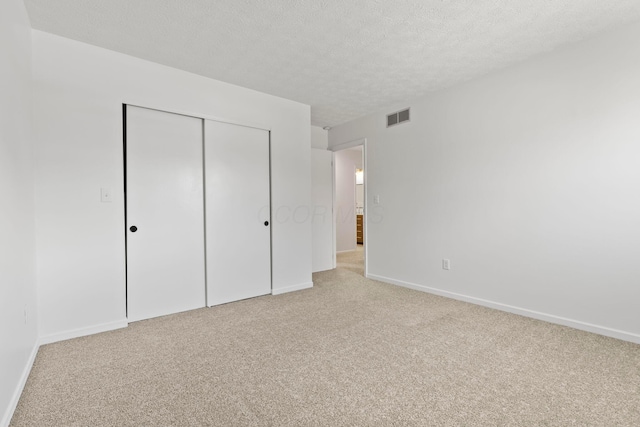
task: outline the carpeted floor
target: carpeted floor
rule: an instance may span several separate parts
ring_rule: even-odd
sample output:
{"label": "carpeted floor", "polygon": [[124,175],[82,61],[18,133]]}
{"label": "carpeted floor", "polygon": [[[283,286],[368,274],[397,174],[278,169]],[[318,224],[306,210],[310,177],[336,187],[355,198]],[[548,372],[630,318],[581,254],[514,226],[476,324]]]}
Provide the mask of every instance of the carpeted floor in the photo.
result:
{"label": "carpeted floor", "polygon": [[[347,270],[355,273],[361,276],[364,276],[364,249],[363,245],[358,244],[355,251],[345,252],[337,254],[337,267],[343,270]],[[314,280],[315,283],[315,277]]]}
{"label": "carpeted floor", "polygon": [[341,255],[338,269],[314,275],[315,288],[278,296],[270,296],[134,323],[124,329],[42,346],[10,426],[512,426],[640,426],[640,346],[634,344],[365,279],[357,259],[361,252]]}

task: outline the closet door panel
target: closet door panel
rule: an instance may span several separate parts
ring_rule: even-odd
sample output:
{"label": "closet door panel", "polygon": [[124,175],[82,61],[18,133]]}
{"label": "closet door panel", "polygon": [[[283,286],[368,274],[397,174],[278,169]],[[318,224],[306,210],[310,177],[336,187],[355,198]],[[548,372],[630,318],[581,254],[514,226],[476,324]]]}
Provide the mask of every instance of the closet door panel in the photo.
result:
{"label": "closet door panel", "polygon": [[207,301],[210,306],[267,294],[271,293],[271,254],[269,133],[263,130],[219,122],[205,120],[205,156]]}
{"label": "closet door panel", "polygon": [[127,303],[129,320],[134,321],[193,309],[205,306],[204,222],[202,133],[203,123],[201,119],[142,108],[127,106],[126,149],[127,255]]}

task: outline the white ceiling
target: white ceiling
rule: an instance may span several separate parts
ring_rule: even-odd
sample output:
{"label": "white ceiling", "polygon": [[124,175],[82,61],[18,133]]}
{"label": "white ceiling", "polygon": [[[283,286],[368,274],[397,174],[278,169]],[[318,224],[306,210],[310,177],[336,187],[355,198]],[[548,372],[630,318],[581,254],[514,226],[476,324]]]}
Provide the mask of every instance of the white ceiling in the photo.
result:
{"label": "white ceiling", "polygon": [[195,73],[311,105],[312,125],[333,126],[474,77],[632,20],[640,19],[640,0],[209,0],[25,0],[33,28],[56,34]]}

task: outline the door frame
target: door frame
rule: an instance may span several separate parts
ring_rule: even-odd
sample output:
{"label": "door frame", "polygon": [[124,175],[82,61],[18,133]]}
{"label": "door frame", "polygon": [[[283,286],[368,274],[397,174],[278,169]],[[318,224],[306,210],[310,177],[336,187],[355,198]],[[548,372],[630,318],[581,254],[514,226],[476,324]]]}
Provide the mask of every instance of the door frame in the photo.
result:
{"label": "door frame", "polygon": [[336,250],[337,238],[337,213],[335,208],[336,204],[336,178],[335,153],[347,149],[362,146],[363,168],[364,169],[363,176],[364,207],[363,220],[363,232],[364,242],[363,246],[364,254],[364,276],[368,279],[368,247],[369,243],[368,232],[368,190],[367,179],[368,169],[367,146],[367,138],[359,138],[350,141],[332,146],[327,149],[333,152],[332,160],[333,192],[333,267],[337,268],[337,254]]}

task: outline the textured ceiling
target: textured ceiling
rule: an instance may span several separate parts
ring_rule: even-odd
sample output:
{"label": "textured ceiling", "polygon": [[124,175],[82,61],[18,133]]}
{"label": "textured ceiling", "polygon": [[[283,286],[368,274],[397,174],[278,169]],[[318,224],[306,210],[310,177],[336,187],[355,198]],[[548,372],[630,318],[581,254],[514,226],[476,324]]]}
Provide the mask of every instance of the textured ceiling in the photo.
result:
{"label": "textured ceiling", "polygon": [[25,0],[33,28],[56,34],[195,73],[311,105],[312,125],[332,126],[474,77],[570,42],[581,40],[597,32],[640,18],[640,0],[214,0]]}

